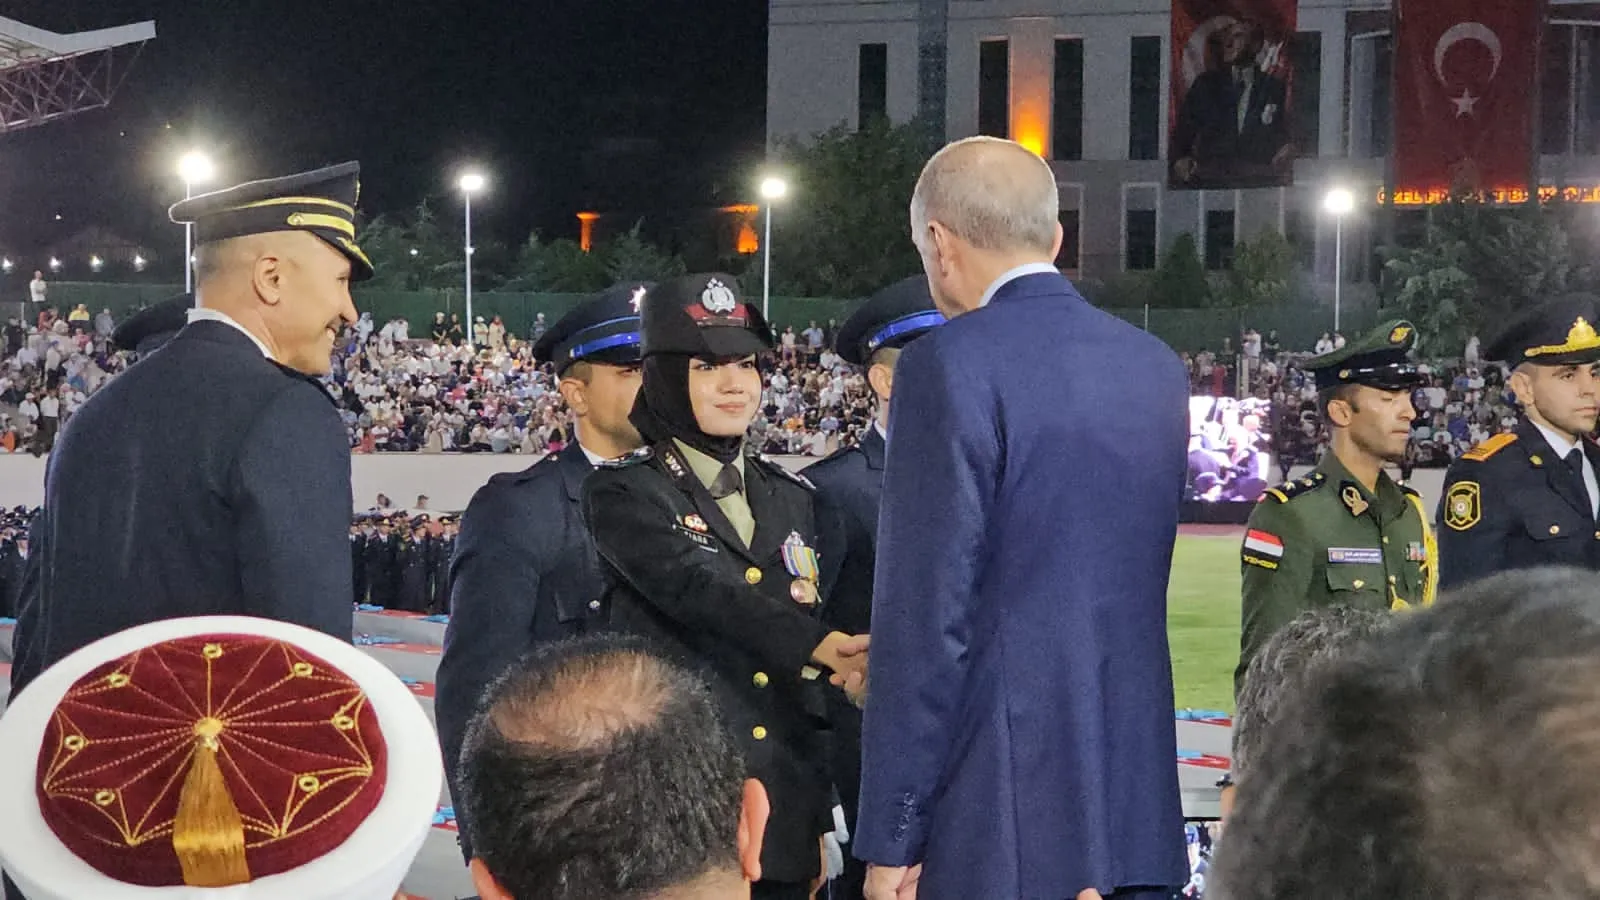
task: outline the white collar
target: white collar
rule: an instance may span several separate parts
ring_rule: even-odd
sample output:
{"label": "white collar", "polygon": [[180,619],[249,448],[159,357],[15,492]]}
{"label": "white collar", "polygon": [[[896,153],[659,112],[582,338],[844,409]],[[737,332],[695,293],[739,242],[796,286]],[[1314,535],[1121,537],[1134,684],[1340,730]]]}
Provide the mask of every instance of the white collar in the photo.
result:
{"label": "white collar", "polygon": [[875,419],[872,424],[872,429],[876,431],[883,440],[887,443],[887,433],[884,427]]}
{"label": "white collar", "polygon": [[579,446],[585,457],[593,467],[599,467],[601,463],[607,461],[607,458],[595,453],[585,446],[579,440]]}
{"label": "white collar", "polygon": [[989,285],[978,305],[981,308],[988,305],[999,290],[1008,283],[1014,280],[1027,275],[1047,273],[1052,274],[1060,274],[1059,269],[1051,263],[1036,262],[1023,264],[1007,271]]}
{"label": "white collar", "polygon": [[1577,445],[1538,422],[1533,422],[1531,418],[1529,420],[1544,437],[1558,457],[1564,459]]}
{"label": "white collar", "polygon": [[266,344],[258,337],[228,315],[218,310],[201,307],[195,307],[187,311],[187,321],[191,323],[198,321],[213,321],[222,323],[231,327],[246,335],[258,348],[264,357],[272,361],[272,355]]}

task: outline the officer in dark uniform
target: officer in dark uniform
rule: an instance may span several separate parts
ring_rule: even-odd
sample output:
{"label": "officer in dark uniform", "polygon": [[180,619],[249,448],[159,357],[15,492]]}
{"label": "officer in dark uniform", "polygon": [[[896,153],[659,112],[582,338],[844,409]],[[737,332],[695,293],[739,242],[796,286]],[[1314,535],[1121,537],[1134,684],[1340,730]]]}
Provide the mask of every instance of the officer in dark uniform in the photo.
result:
{"label": "officer in dark uniform", "polygon": [[248,614],[308,626],[345,640],[351,638],[351,560],[346,540],[352,506],[348,435],[318,377],[329,371],[336,332],[356,318],[348,284],[372,275],[370,263],[354,241],[358,165],[350,163],[318,171],[245,185],[183,201],[172,208],[173,220],[195,225],[199,307],[176,337],[90,397],[62,433],[51,458],[45,502],[36,526],[33,562],[16,633],[19,657],[11,675],[14,695],[48,665],[96,639],[148,621],[203,614]]}
{"label": "officer in dark uniform", "polygon": [[458,518],[455,514],[446,514],[438,519],[440,531],[433,544],[434,548],[431,565],[431,574],[432,596],[430,600],[430,612],[448,615],[451,611],[450,599],[451,589],[451,576],[450,567],[457,540]]}
{"label": "officer in dark uniform", "polygon": [[387,608],[394,608],[397,603],[395,576],[395,561],[398,550],[398,541],[393,531],[393,525],[388,517],[380,515],[375,517],[375,532],[368,536],[364,549],[364,565],[370,603]]}
{"label": "officer in dark uniform", "polygon": [[644,383],[631,417],[647,445],[627,457],[602,464],[583,485],[583,512],[602,560],[611,628],[648,637],[660,651],[699,671],[711,686],[751,771],[772,802],[754,898],[806,898],[820,873],[822,835],[833,830],[825,706],[828,668],[840,677],[860,670],[865,658],[847,655],[850,638],[822,624],[811,486],[745,446],[745,433],[759,409],[762,390],[756,356],[772,349],[772,334],[757,310],[741,300],[730,275],[683,276],[656,287],[643,306]]}
{"label": "officer in dark uniform", "polygon": [[[597,462],[633,451],[641,440],[627,419],[640,383],[639,303],[650,285],[629,282],[588,298],[547,330],[533,348],[535,359],[555,365],[564,399],[577,420],[577,440],[522,472],[496,475],[474,495],[464,516],[451,567],[450,616],[437,675],[436,718],[448,776],[453,789],[465,730],[481,694],[500,672],[536,644],[585,634],[603,621],[599,567],[579,510],[580,486]],[[470,860],[470,827],[461,823],[457,806],[462,847]]]}
{"label": "officer in dark uniform", "polygon": [[353,601],[358,604],[368,602],[368,582],[365,561],[365,554],[371,530],[370,522],[365,515],[358,515],[352,521],[349,539],[352,561],[353,583]]}
{"label": "officer in dark uniform", "polygon": [[400,531],[396,559],[398,595],[397,605],[400,610],[419,613],[425,612],[430,599],[429,562],[432,551],[425,517],[417,517],[404,524]]}
{"label": "officer in dark uniform", "polygon": [[1543,304],[1512,323],[1484,349],[1486,359],[1503,362],[1512,370],[1508,385],[1523,413],[1514,432],[1497,435],[1472,448],[1449,467],[1438,515],[1443,586],[1452,588],[1501,571],[1544,565],[1565,565],[1600,570],[1600,485],[1596,482],[1600,453],[1593,439],[1600,399],[1600,339],[1595,326],[1600,320],[1600,302],[1590,295],[1574,295]]}
{"label": "officer in dark uniform", "polygon": [[[837,334],[836,350],[844,361],[862,367],[879,405],[872,423],[855,446],[842,449],[807,468],[804,475],[816,486],[815,503],[823,583],[826,587],[822,608],[822,620],[830,627],[849,634],[869,633],[877,526],[886,447],[885,438],[895,365],[901,349],[945,320],[933,304],[925,274],[905,279],[875,294],[851,315]],[[861,715],[854,705],[835,695],[831,704],[835,729],[835,776],[847,822],[854,826],[859,791]],[[832,886],[835,899],[860,898],[866,865],[846,854],[844,877]]]}

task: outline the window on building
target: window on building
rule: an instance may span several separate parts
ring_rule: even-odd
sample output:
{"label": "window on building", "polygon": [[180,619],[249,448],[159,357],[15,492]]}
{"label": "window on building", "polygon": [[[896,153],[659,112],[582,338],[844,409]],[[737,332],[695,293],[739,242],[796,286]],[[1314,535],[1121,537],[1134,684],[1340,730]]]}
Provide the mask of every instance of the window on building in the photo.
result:
{"label": "window on building", "polygon": [[863,128],[887,118],[887,43],[868,43],[860,45],[858,61],[858,125]]}
{"label": "window on building", "polygon": [[1009,43],[1005,38],[981,41],[979,56],[978,128],[980,134],[994,137],[1009,138]]}
{"label": "window on building", "polygon": [[1231,266],[1233,257],[1235,240],[1235,215],[1233,210],[1207,210],[1205,218],[1205,267],[1210,270],[1225,270]]}
{"label": "window on building", "polygon": [[1576,48],[1573,29],[1570,25],[1552,25],[1545,28],[1541,50],[1539,109],[1540,152],[1549,155],[1565,155],[1572,151],[1575,54]]}
{"label": "window on building", "polygon": [[1392,88],[1393,66],[1393,48],[1392,35],[1382,35],[1373,39],[1373,74],[1372,103],[1369,110],[1370,157],[1376,158],[1385,156],[1389,153],[1392,142],[1393,93]]}
{"label": "window on building", "polygon": [[1051,151],[1053,158],[1063,160],[1081,160],[1083,145],[1083,41],[1076,38],[1064,38],[1055,40]]}
{"label": "window on building", "polygon": [[1600,27],[1590,25],[1575,27],[1577,64],[1574,76],[1575,96],[1574,100],[1576,136],[1576,154],[1593,155],[1600,153]]}
{"label": "window on building", "polygon": [[1130,51],[1129,160],[1157,160],[1160,153],[1160,107],[1162,92],[1162,38],[1158,36],[1136,36],[1131,39]]}
{"label": "window on building", "polygon": [[1063,233],[1062,244],[1055,261],[1056,266],[1063,270],[1077,270],[1081,267],[1080,252],[1080,211],[1076,209],[1064,209],[1059,212],[1058,217]]}
{"label": "window on building", "polygon": [[1284,235],[1292,250],[1296,261],[1302,269],[1312,269],[1315,263],[1316,244],[1315,223],[1308,211],[1298,206],[1291,206],[1284,211]]}
{"label": "window on building", "polygon": [[1293,39],[1290,50],[1292,73],[1292,115],[1291,124],[1294,130],[1297,156],[1303,158],[1317,157],[1320,137],[1320,108],[1322,35],[1318,32],[1298,32]]}
{"label": "window on building", "polygon": [[1131,271],[1146,271],[1155,269],[1157,253],[1157,215],[1155,209],[1130,209],[1125,212],[1125,269]]}

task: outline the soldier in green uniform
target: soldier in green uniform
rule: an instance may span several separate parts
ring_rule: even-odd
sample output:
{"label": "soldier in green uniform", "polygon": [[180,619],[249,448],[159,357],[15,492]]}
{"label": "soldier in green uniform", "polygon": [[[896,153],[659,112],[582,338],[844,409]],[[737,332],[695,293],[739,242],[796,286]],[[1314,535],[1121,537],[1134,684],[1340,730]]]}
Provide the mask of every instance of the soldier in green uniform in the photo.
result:
{"label": "soldier in green uniform", "polygon": [[1235,677],[1236,693],[1251,658],[1277,629],[1307,609],[1338,606],[1368,609],[1394,609],[1431,604],[1437,583],[1436,550],[1420,496],[1392,480],[1383,467],[1403,459],[1415,413],[1410,392],[1425,381],[1406,356],[1416,340],[1413,326],[1395,320],[1343,348],[1308,361],[1304,367],[1315,374],[1323,418],[1333,435],[1330,448],[1311,475],[1268,490],[1252,512],[1242,550],[1243,576],[1241,654]]}

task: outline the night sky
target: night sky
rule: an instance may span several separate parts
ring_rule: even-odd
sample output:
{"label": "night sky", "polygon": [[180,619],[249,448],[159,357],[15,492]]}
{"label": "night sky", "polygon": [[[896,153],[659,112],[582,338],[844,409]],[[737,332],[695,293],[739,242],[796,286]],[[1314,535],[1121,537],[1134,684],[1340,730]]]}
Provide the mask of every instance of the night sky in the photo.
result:
{"label": "night sky", "polygon": [[406,209],[431,196],[442,215],[459,222],[452,184],[464,161],[479,161],[492,180],[488,195],[474,203],[474,227],[501,241],[520,241],[533,227],[553,236],[576,236],[575,211],[588,208],[638,213],[747,199],[762,152],[765,91],[765,0],[604,0],[600,2],[353,0],[12,0],[3,14],[37,27],[66,33],[154,19],[158,36],[143,49],[110,108],[0,137],[0,246],[23,254],[96,223],[143,241],[163,242],[174,235],[164,209],[183,194],[175,160],[189,147],[205,148],[219,165],[218,182],[229,184],[356,158],[363,164],[361,209],[367,214]]}

